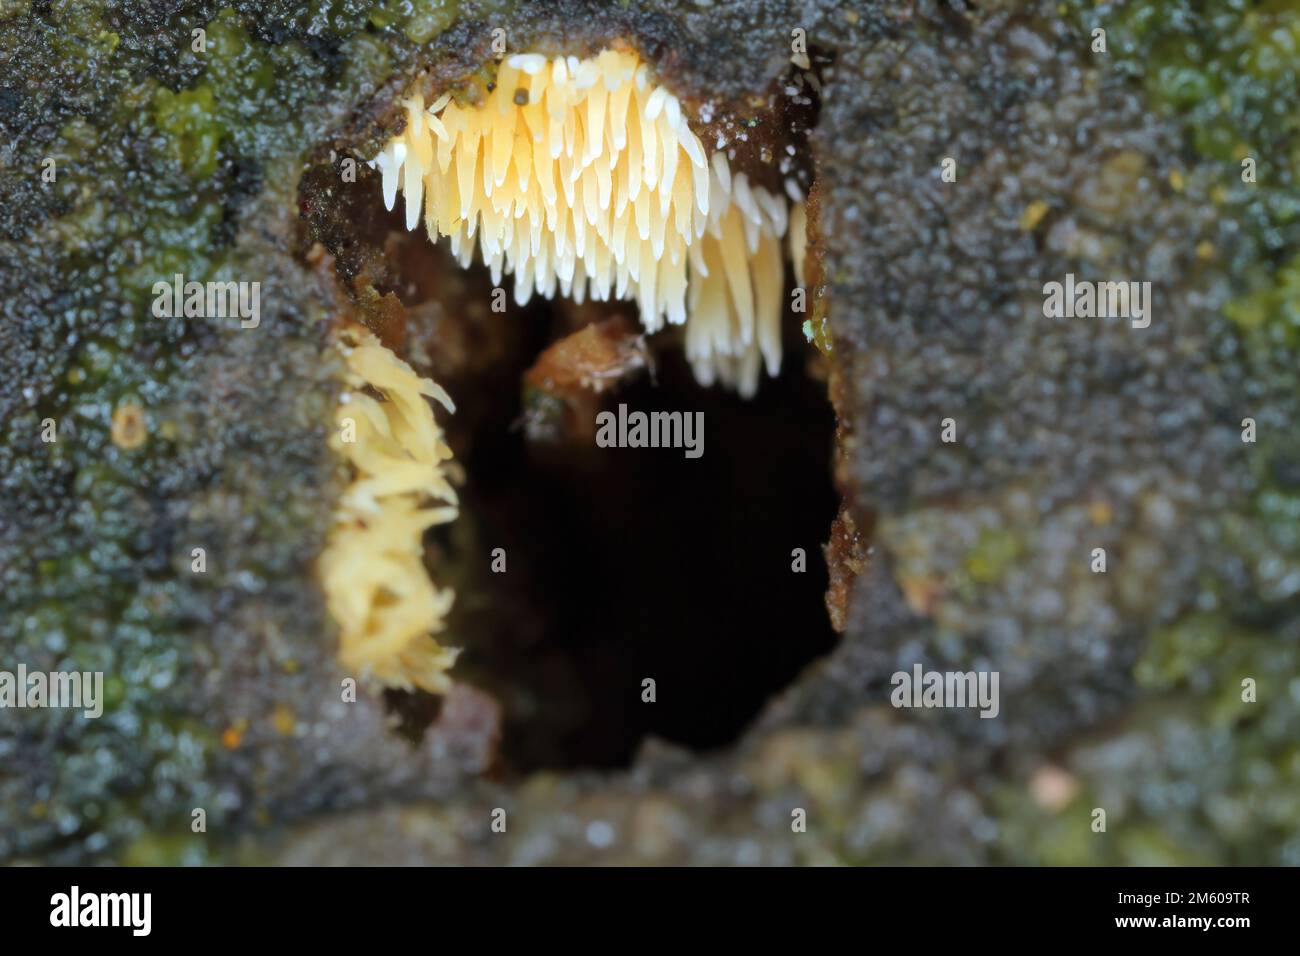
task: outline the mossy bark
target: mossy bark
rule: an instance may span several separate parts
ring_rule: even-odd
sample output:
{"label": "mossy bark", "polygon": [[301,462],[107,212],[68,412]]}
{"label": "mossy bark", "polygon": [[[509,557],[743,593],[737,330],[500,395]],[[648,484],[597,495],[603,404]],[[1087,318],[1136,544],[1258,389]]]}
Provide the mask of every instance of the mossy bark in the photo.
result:
{"label": "mossy bark", "polygon": [[[1019,4],[760,2],[706,8],[694,3],[116,3],[39,0],[0,3],[0,363],[0,643],[7,661],[109,674],[105,717],[87,722],[61,711],[6,712],[0,722],[0,860],[236,858],[240,835],[285,832],[283,844],[254,843],[253,858],[577,862],[600,859],[707,862],[1300,862],[1297,660],[1300,619],[1300,466],[1295,443],[1300,231],[1294,74],[1286,45],[1300,32],[1300,4],[1226,2],[1207,15],[1191,2]],[[582,53],[626,36],[681,90],[730,100],[768,87],[788,64],[792,28],[835,60],[814,142],[825,311],[844,437],[840,485],[875,548],[849,599],[843,644],[781,700],[733,752],[703,759],[652,746],[630,774],[546,776],[506,790],[477,780],[485,755],[448,730],[413,748],[386,727],[382,700],[341,701],[332,632],[312,571],[343,477],[324,440],[339,376],[325,343],[336,289],[305,262],[304,242],[332,229],[321,167],[371,153],[397,119],[393,101],[421,75],[431,87],[468,75],[488,60],[495,27],[513,48]],[[889,675],[919,660],[932,667],[1002,671],[1003,718],[891,709]],[[1042,318],[1041,285],[1065,275],[1151,280],[1156,290],[1152,327]],[[175,276],[262,282],[261,327],[153,316],[152,285]],[[125,402],[142,407],[147,437],[137,448],[113,442],[113,415]],[[1044,801],[1033,781],[1050,764],[1075,782],[1068,801]],[[467,840],[494,805],[509,808],[512,824],[502,840]],[[615,827],[613,847],[594,848],[583,835],[595,819]],[[1088,829],[1094,806],[1111,808],[1107,835]],[[809,810],[808,833],[790,833],[790,808]],[[1106,575],[1088,569],[1094,547],[1111,556]],[[1258,702],[1240,702],[1241,679],[1258,680]],[[192,809],[206,809],[208,834],[191,834]],[[1093,27],[1107,29],[1108,53],[1091,52]],[[957,158],[957,183],[938,178],[945,156]],[[952,417],[960,439],[942,443],[940,421]],[[1242,442],[1242,419],[1257,422],[1258,442]],[[58,442],[41,441],[43,419],[58,423]],[[193,548],[206,550],[207,572],[192,571]],[[1242,182],[1243,160],[1256,160],[1257,182]]]}

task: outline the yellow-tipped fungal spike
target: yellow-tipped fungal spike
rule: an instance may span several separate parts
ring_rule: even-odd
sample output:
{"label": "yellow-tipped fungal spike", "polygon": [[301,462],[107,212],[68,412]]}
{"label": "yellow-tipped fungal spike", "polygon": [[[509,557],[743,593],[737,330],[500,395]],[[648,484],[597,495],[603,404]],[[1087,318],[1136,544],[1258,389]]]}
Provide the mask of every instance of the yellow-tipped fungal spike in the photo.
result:
{"label": "yellow-tipped fungal spike", "polygon": [[454,412],[454,406],[444,391],[429,379],[422,378],[368,332],[354,328],[343,334],[339,344],[347,365],[346,386],[336,410],[331,446],[345,457],[353,470],[353,480],[340,499],[334,526],[319,566],[327,604],[340,630],[340,661],[347,672],[370,684],[443,693],[451,686],[447,673],[457,653],[440,645],[433,636],[442,630],[454,596],[450,590],[437,588],[425,571],[422,538],[426,528],[453,520],[458,514],[457,497],[447,478],[445,464],[453,457],[426,397]]}
{"label": "yellow-tipped fungal spike", "polygon": [[[557,290],[575,300],[636,300],[645,329],[654,333],[666,323],[686,325],[686,350],[698,380],[707,385],[718,379],[748,396],[756,390],[761,365],[773,376],[780,370],[783,273],[782,239],[803,217],[791,218],[788,200],[731,171],[726,152],[708,150],[690,127],[677,97],[651,81],[649,68],[632,52],[608,50],[591,59],[515,54],[501,63],[494,87],[481,107],[461,107],[445,95],[427,106],[419,94],[406,101],[407,129],[388,143],[372,164],[382,172],[384,201],[391,210],[399,190],[404,194],[407,229],[414,229],[422,217],[432,241],[445,235],[462,266],[470,264],[476,242],[495,282],[512,274],[516,301],[523,305],[534,292],[552,298]],[[792,247],[802,252],[803,237],[791,235]]]}

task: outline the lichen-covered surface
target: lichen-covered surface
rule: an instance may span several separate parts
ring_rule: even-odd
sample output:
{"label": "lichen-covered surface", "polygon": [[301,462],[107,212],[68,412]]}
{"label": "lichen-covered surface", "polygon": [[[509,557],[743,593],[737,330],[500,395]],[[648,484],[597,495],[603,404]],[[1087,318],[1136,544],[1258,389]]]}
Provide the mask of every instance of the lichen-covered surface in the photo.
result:
{"label": "lichen-covered surface", "polygon": [[[54,711],[0,713],[0,860],[270,860],[290,862],[1097,863],[1300,863],[1300,478],[1295,371],[1300,332],[1300,140],[1295,128],[1300,4],[1103,3],[483,4],[22,2],[0,1],[0,516],[0,642],[5,667],[104,669],[110,676],[107,713],[97,722]],[[340,374],[325,344],[336,291],[302,256],[298,188],[305,162],[380,143],[395,100],[423,66],[450,80],[486,59],[495,26],[517,47],[581,53],[613,36],[631,37],[680,89],[729,97],[764,88],[787,68],[791,28],[834,59],[813,144],[832,379],[844,439],[835,476],[873,551],[847,596],[842,644],[777,700],[735,748],[701,757],[652,743],[628,773],[535,775],[518,783],[484,782],[486,702],[463,688],[416,748],[386,727],[382,700],[341,703],[332,632],[312,572],[342,479],[324,440]],[[152,317],[150,285],[173,274],[262,280],[261,327]],[[931,668],[999,670],[1002,715],[893,709],[888,677],[918,661]],[[1065,276],[1152,281],[1155,314],[1146,330],[1116,320],[1043,318],[1042,285]],[[147,439],[135,449],[113,443],[113,411],[130,402],[144,407]],[[41,419],[58,419],[60,442],[40,442]],[[208,834],[190,834],[192,808],[208,811]],[[194,26],[206,27],[208,53],[189,52]],[[190,571],[192,548],[206,548],[208,573]],[[1095,26],[1107,28],[1108,53],[1090,51]],[[1240,161],[1255,158],[1259,182],[1242,183]],[[1258,702],[1241,702],[1242,678],[1258,681]],[[945,156],[958,159],[957,183],[938,175]],[[807,833],[791,832],[792,809],[807,810]],[[958,442],[940,442],[942,419],[955,419]],[[1089,571],[1096,547],[1107,550],[1106,574]],[[1245,417],[1257,421],[1258,442],[1240,440]],[[506,833],[489,829],[495,807],[506,809]],[[57,182],[41,182],[44,158],[56,159]],[[1105,834],[1089,826],[1096,807],[1108,811]]]}

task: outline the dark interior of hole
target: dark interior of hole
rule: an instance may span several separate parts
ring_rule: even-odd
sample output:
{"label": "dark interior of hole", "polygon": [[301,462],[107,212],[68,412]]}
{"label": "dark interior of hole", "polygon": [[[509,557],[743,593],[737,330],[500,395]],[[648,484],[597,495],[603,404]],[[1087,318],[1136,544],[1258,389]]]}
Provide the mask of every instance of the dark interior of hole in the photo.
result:
{"label": "dark interior of hole", "polygon": [[[753,400],[697,384],[672,333],[650,337],[656,368],[606,397],[605,407],[704,413],[704,455],[688,460],[680,449],[599,449],[589,442],[556,446],[530,442],[520,424],[522,375],[542,350],[586,320],[636,309],[625,303],[579,309],[562,300],[491,312],[492,284],[484,267],[462,270],[419,229],[406,232],[400,209],[384,211],[377,177],[364,172],[353,189],[331,195],[327,205],[303,204],[309,235],[336,256],[342,282],[366,276],[380,294],[393,293],[406,309],[397,350],[449,390],[459,409],[445,424],[466,478],[459,521],[429,534],[429,564],[436,581],[456,589],[456,605],[441,640],[464,649],[453,674],[493,695],[502,707],[501,764],[506,773],[542,768],[625,766],[648,736],[702,751],[732,744],[768,701],[835,642],[823,599],[828,581],[821,551],[838,506],[830,475],[834,420],[824,383],[807,374],[811,352],[798,327],[803,316],[785,315],[785,358],[779,379],[763,379]],[[438,701],[421,695],[389,694],[406,735],[417,739],[438,712]],[[505,549],[506,573],[491,572],[495,548]],[[795,548],[806,554],[806,572],[792,570]],[[643,680],[655,681],[655,702],[643,701]]]}
{"label": "dark interior of hole", "polygon": [[[536,616],[507,645],[468,649],[463,660],[467,670],[509,671],[527,683],[507,712],[504,755],[509,766],[607,766],[625,763],[648,734],[694,748],[712,748],[731,743],[764,703],[834,641],[823,602],[827,579],[819,551],[837,506],[828,475],[832,422],[824,391],[795,364],[751,401],[697,385],[678,352],[661,355],[656,383],[644,378],[615,397],[631,409],[699,411],[704,415],[705,453],[693,461],[676,449],[594,449],[575,455],[573,461],[536,453],[505,420],[478,444],[469,458],[466,505],[491,526],[486,543],[506,548],[508,572],[495,584],[502,589],[520,588]],[[808,554],[806,573],[791,570],[796,547]],[[643,701],[644,679],[655,680],[655,702]]]}
{"label": "dark interior of hole", "polygon": [[[837,507],[829,469],[834,421],[823,384],[808,377],[801,360],[807,351],[793,316],[783,372],[750,400],[696,383],[676,344],[656,348],[656,369],[608,398],[607,408],[625,402],[631,410],[704,413],[704,455],[688,460],[681,449],[537,446],[519,429],[521,372],[551,340],[562,304],[537,303],[495,319],[524,325],[515,353],[475,379],[450,387],[460,407],[475,406],[483,416],[457,450],[469,478],[462,493],[462,527],[446,529],[434,566],[443,560],[466,566],[447,634],[464,648],[457,675],[495,693],[504,708],[502,759],[507,769],[623,766],[648,735],[700,750],[732,743],[767,701],[834,642],[825,607],[826,574],[820,551]],[[490,285],[477,268],[468,279],[487,302]],[[490,572],[494,548],[505,549],[506,573]],[[429,263],[453,269],[448,257],[428,246]],[[655,702],[643,701],[643,680],[654,679]],[[806,554],[806,572],[793,571],[796,548]]]}

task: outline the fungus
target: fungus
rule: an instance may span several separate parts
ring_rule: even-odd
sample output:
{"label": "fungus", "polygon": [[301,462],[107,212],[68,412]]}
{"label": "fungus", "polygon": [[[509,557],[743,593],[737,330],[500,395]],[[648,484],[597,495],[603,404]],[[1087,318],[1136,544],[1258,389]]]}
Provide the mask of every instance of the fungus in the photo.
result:
{"label": "fungus", "polygon": [[649,66],[628,50],[607,50],[590,59],[522,54],[505,58],[482,106],[460,105],[447,93],[428,106],[418,92],[405,101],[406,126],[371,163],[382,172],[384,204],[392,210],[399,190],[404,194],[407,229],[414,229],[423,217],[431,241],[445,236],[462,267],[470,265],[476,245],[496,284],[513,275],[515,301],[522,305],[535,295],[636,301],[644,327],[652,333],[668,325],[685,325],[685,349],[697,380],[706,385],[720,381],[751,397],[763,366],[772,377],[780,370],[784,260],[781,243],[788,236],[791,260],[801,267],[805,240],[802,196],[792,180],[783,187],[795,204],[732,168],[725,150],[708,150],[691,127],[679,98],[652,81]]}
{"label": "fungus", "polygon": [[[465,444],[477,511],[486,507],[499,527],[532,507],[546,487],[549,508],[589,510],[601,474],[624,473],[627,464],[556,451],[594,443],[594,423],[602,395],[614,388],[636,389],[637,371],[660,365],[641,335],[678,328],[685,352],[665,361],[649,387],[669,389],[719,383],[753,397],[763,371],[776,378],[781,367],[787,261],[801,282],[806,239],[800,163],[772,158],[783,135],[787,156],[795,157],[813,105],[751,97],[741,109],[748,111],[770,102],[772,115],[758,118],[677,99],[631,49],[618,47],[585,59],[522,54],[501,60],[491,84],[427,102],[418,88],[403,100],[404,126],[370,162],[382,182],[350,220],[369,225],[380,199],[393,215],[365,235],[387,264],[382,283],[408,302],[398,311],[415,361],[442,347],[418,321],[429,296],[458,295],[436,279],[443,261],[416,228],[466,269],[479,260],[495,286],[510,278],[515,304],[566,298],[584,309],[555,310],[550,343],[539,354],[528,352],[538,335],[513,335],[518,354],[500,365],[497,380],[456,377],[456,361],[441,362],[474,414],[462,424],[475,435],[509,422],[512,436]],[[457,503],[445,472],[451,458],[425,398],[446,398],[369,333],[352,327],[343,338],[349,380],[334,441],[355,472],[322,561],[323,588],[341,633],[340,658],[345,668],[381,687],[446,693],[455,654],[440,643],[454,595],[429,580],[421,539],[425,528],[455,518]],[[562,578],[545,586],[560,604],[541,626],[557,629],[556,647],[582,647],[587,598]],[[540,478],[521,498],[504,500],[493,476],[521,465]],[[794,395],[816,395],[785,376],[757,399],[754,416]],[[590,751],[596,763],[616,759],[642,722],[629,721],[626,733]],[[467,630],[468,668],[492,667],[480,630]],[[724,416],[742,415],[726,395],[696,396]],[[547,534],[535,530],[517,548],[526,564]],[[696,482],[728,481],[720,468],[695,468]],[[730,713],[707,732],[718,740],[733,731]],[[772,683],[764,673],[747,690],[756,701]],[[670,483],[682,477],[657,461],[650,471]],[[511,582],[530,596],[543,573]],[[525,370],[518,401],[500,397]],[[355,442],[341,438],[344,418],[356,420]],[[584,561],[586,544],[566,540],[574,561]],[[803,426],[788,438],[801,449],[809,438]],[[562,472],[578,483],[573,498],[567,497]],[[403,220],[407,233],[389,234],[393,217]],[[624,306],[636,305],[642,330]],[[575,650],[573,668],[589,666]],[[799,661],[818,649],[810,642]]]}
{"label": "fungus", "polygon": [[353,478],[339,500],[333,529],[319,563],[327,604],[340,632],[339,658],[344,667],[364,681],[386,687],[442,693],[451,686],[447,675],[457,651],[441,646],[433,636],[441,631],[455,595],[448,589],[439,589],[426,573],[422,537],[427,528],[454,520],[458,514],[458,498],[449,480],[447,464],[452,456],[426,397],[455,412],[451,398],[430,379],[421,377],[366,330],[351,327],[338,338],[346,366],[345,387],[337,406],[331,446],[345,457]]}
{"label": "fungus", "polygon": [[135,450],[144,444],[148,436],[148,430],[144,410],[138,402],[128,400],[122,403],[114,410],[111,422],[110,437],[114,444],[125,450]]}

